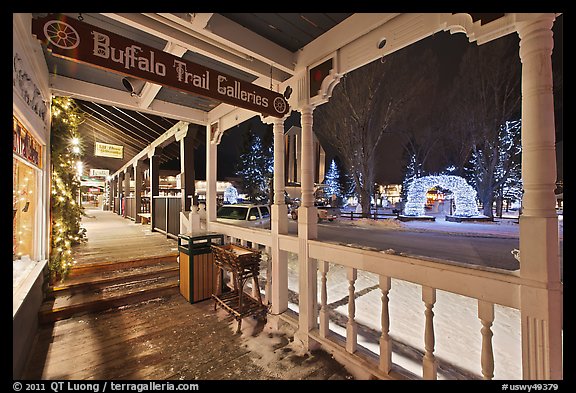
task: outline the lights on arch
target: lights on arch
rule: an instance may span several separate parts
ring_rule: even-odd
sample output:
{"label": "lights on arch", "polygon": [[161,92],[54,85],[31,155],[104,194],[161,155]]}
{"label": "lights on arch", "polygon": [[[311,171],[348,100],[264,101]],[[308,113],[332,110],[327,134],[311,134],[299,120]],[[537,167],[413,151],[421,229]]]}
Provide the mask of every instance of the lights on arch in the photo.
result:
{"label": "lights on arch", "polygon": [[404,211],[404,215],[409,216],[425,216],[426,195],[427,191],[436,186],[451,190],[454,195],[454,200],[456,208],[453,216],[464,217],[473,217],[479,215],[476,200],[476,192],[473,187],[468,184],[465,179],[459,176],[449,175],[438,175],[434,176],[426,176],[414,179],[410,185],[408,191],[407,202]]}

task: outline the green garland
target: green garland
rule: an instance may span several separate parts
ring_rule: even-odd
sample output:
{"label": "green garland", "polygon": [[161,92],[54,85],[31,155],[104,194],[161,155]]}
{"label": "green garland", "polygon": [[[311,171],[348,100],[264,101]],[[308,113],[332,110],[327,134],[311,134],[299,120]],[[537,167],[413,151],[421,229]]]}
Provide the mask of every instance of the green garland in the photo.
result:
{"label": "green garland", "polygon": [[51,148],[52,176],[51,203],[51,246],[49,264],[50,278],[53,283],[64,279],[67,275],[74,262],[72,246],[85,240],[85,230],[80,225],[81,218],[84,213],[84,209],[77,201],[80,189],[80,181],[77,171],[76,164],[81,158],[81,150],[78,142],[79,140],[78,127],[84,120],[83,113],[72,99],[64,97],[56,97],[52,99]]}

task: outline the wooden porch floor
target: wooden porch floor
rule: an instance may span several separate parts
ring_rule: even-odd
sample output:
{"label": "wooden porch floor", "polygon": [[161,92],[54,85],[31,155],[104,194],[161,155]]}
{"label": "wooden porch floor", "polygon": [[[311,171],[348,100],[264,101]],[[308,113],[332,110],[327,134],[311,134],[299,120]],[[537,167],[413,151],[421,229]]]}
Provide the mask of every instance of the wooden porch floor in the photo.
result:
{"label": "wooden porch floor", "polygon": [[[209,300],[191,304],[176,289],[173,293],[107,310],[87,313],[41,325],[24,375],[24,379],[51,380],[238,380],[304,380],[354,379],[352,375],[327,352],[320,350],[302,353],[293,341],[294,330],[291,325],[276,316],[269,315],[266,322],[251,318],[243,319],[241,334],[235,334],[237,322],[221,309],[214,310],[213,301]],[[88,210],[82,226],[87,229],[88,241],[77,249],[77,268],[82,269],[103,261],[113,264],[127,257],[139,259],[177,253],[177,242],[161,234],[149,231],[150,225],[136,224],[111,212]]]}
{"label": "wooden porch floor", "polygon": [[150,224],[140,224],[109,211],[104,211],[97,209],[86,209],[86,215],[82,220],[82,227],[86,229],[87,241],[75,247],[74,252],[77,266],[88,265],[92,263],[113,262],[129,260],[136,260],[154,257],[178,255],[177,241],[159,232],[152,232]]}

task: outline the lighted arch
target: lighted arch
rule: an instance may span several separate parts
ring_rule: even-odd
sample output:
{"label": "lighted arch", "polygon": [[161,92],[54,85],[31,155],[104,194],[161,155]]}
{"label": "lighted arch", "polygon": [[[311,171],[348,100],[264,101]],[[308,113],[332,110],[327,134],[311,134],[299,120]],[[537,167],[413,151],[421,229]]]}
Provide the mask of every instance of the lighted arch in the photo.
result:
{"label": "lighted arch", "polygon": [[426,176],[413,180],[409,187],[406,205],[404,209],[404,215],[409,216],[425,216],[426,194],[428,190],[436,186],[451,190],[454,195],[454,200],[456,208],[454,216],[466,217],[479,216],[476,201],[476,191],[462,177],[450,175],[439,175],[437,176]]}

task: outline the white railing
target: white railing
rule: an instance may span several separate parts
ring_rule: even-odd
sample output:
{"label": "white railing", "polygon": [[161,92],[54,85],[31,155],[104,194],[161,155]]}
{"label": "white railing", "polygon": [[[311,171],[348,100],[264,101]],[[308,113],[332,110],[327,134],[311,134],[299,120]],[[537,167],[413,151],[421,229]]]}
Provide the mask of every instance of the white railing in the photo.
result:
{"label": "white railing", "polygon": [[[463,319],[461,314],[470,313],[469,309],[448,309],[453,314],[454,327],[450,333],[456,341],[481,343],[477,370],[463,370],[465,378],[493,379],[495,364],[492,338],[493,334],[494,306],[498,305],[519,310],[519,295],[521,280],[516,273],[479,270],[475,268],[460,266],[360,249],[309,240],[310,256],[318,261],[320,310],[318,330],[311,332],[320,342],[338,350],[341,356],[353,357],[356,364],[372,368],[374,375],[384,378],[397,377],[402,374],[406,377],[418,377],[414,371],[392,362],[393,340],[390,333],[391,319],[391,301],[390,296],[393,282],[406,282],[420,285],[420,305],[397,298],[392,299],[404,305],[409,304],[409,308],[393,314],[403,321],[398,323],[399,328],[411,331],[424,330],[420,340],[412,336],[414,347],[420,341],[422,347],[410,348],[414,352],[419,353],[421,358],[420,376],[424,379],[437,379],[439,361],[434,353],[436,340],[434,308],[437,300],[437,292],[441,291],[461,295],[473,299],[477,304],[478,329],[474,331],[461,331],[468,326],[458,326]],[[379,295],[380,315],[373,315],[378,311],[375,303],[376,297],[362,307],[364,314],[372,310],[372,315],[364,315],[364,319],[378,320],[380,325],[377,348],[359,348],[359,324],[357,320],[359,292],[367,292],[366,283],[361,289],[357,286],[359,273],[368,276],[372,275],[372,290]],[[331,329],[332,324],[328,305],[329,289],[343,287],[337,283],[328,284],[330,269],[344,270],[347,283],[347,308],[344,312],[345,329]],[[463,352],[457,360],[464,364],[470,358],[474,348],[462,346]],[[517,350],[515,362],[521,365],[521,352]],[[423,316],[422,326],[408,326],[419,322],[418,314]],[[451,364],[458,370],[462,364]],[[462,305],[470,309],[470,301]],[[379,332],[372,325],[367,328]],[[518,343],[520,324],[517,325]],[[446,375],[459,374],[452,371]],[[451,302],[451,307],[458,303]]]}
{"label": "white railing", "polygon": [[[534,286],[533,282],[520,278],[518,273],[489,268],[471,267],[426,259],[413,258],[317,241],[308,240],[310,263],[316,266],[310,269],[319,287],[310,292],[317,295],[311,318],[317,321],[316,327],[309,331],[308,336],[346,364],[359,366],[370,376],[386,379],[410,378],[423,379],[491,378],[522,379],[521,332],[519,317],[521,286]],[[249,245],[253,248],[263,250],[262,288],[267,303],[271,304],[271,258],[272,236],[269,230],[246,228],[211,222],[209,230],[225,234],[227,242]],[[438,353],[438,341],[457,347],[454,343],[475,343],[472,347],[462,344],[460,358],[453,362]],[[278,235],[279,248],[297,256],[300,239],[294,235]],[[414,291],[411,304],[394,290],[405,286],[419,287],[419,294]],[[493,340],[497,314],[503,315],[503,336],[496,344]],[[464,300],[450,303],[448,307],[438,307],[437,297],[455,296]],[[459,326],[463,314],[475,319],[475,323]],[[293,313],[284,313],[283,318],[294,324],[299,324]],[[371,303],[362,304],[366,293],[370,293]],[[504,354],[501,362],[495,361],[495,353]],[[289,270],[297,276],[298,262],[292,261],[296,268]],[[497,345],[514,346],[514,352],[504,347],[500,350]],[[411,352],[407,361],[401,352]],[[513,370],[502,370],[498,377],[498,366]],[[396,324],[397,332],[393,334],[390,327]],[[455,325],[447,332],[445,327],[451,324]],[[414,368],[414,358],[420,364]],[[401,307],[393,305],[400,300]],[[377,320],[379,326],[372,325]],[[436,319],[444,322],[437,324]]]}

